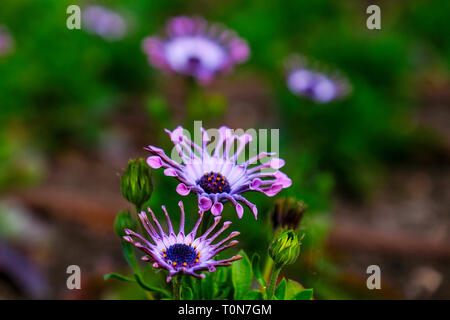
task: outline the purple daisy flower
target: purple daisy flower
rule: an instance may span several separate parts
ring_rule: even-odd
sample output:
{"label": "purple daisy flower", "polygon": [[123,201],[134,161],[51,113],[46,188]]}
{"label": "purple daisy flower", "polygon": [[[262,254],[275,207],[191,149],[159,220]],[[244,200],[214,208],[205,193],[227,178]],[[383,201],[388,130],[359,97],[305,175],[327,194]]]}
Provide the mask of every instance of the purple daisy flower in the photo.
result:
{"label": "purple daisy flower", "polygon": [[118,40],[122,38],[125,34],[127,29],[127,24],[124,18],[119,14],[114,11],[109,9],[105,7],[94,5],[96,6],[87,6],[83,11],[83,19],[82,19],[84,26],[88,31],[92,33],[100,36],[105,39],[110,40]]}
{"label": "purple daisy flower", "polygon": [[246,41],[237,36],[234,32],[216,24],[210,25],[203,19],[197,17],[193,18],[183,16],[172,18],[167,25],[167,38],[163,39],[155,37],[149,37],[143,40],[143,50],[148,56],[150,64],[161,69],[194,77],[201,83],[209,83],[217,73],[224,73],[231,70],[237,64],[243,63],[248,59],[250,51]]}
{"label": "purple daisy flower", "polygon": [[293,57],[290,62],[291,66],[287,78],[287,87],[296,95],[305,97],[319,103],[327,103],[346,96],[349,92],[349,86],[347,82],[344,78],[337,75],[330,76],[324,73],[312,70],[306,66],[302,59],[298,57]]}
{"label": "purple daisy flower", "polygon": [[160,224],[152,210],[148,209],[156,227],[150,222],[145,212],[141,212],[139,215],[141,222],[153,243],[147,240],[142,236],[128,229],[124,229],[127,235],[122,238],[147,254],[141,260],[153,262],[153,268],[165,269],[169,271],[167,282],[171,280],[172,276],[180,272],[204,279],[205,275],[196,272],[206,270],[213,272],[220,266],[229,266],[234,261],[241,259],[243,256],[234,256],[230,258],[222,260],[214,260],[214,257],[220,252],[228,248],[237,244],[237,240],[228,241],[240,234],[236,231],[232,232],[222,240],[214,244],[211,243],[230,226],[231,222],[224,222],[221,228],[212,235],[210,235],[220,221],[222,217],[215,217],[213,225],[201,236],[195,237],[203,217],[203,212],[202,212],[192,231],[186,235],[184,230],[185,214],[182,202],[180,200],[179,205],[181,212],[181,220],[178,234],[175,233],[169,216],[165,206],[161,206],[167,219],[168,235],[164,232]]}
{"label": "purple daisy flower", "polygon": [[0,25],[0,56],[6,55],[6,54],[10,53],[13,49],[13,44],[14,46],[13,40],[7,28]]}
{"label": "purple daisy flower", "polygon": [[[233,134],[232,130],[224,126],[218,129],[217,143],[214,151],[208,153],[207,146],[211,139],[202,127],[202,146],[198,145],[189,139],[183,132],[183,128],[179,126],[172,132],[166,130],[181,158],[184,165],[169,158],[162,149],[152,146],[144,148],[153,154],[147,160],[148,165],[154,169],[163,167],[165,176],[172,176],[180,181],[176,189],[179,194],[185,196],[192,192],[196,193],[198,197],[198,204],[200,211],[207,211],[211,209],[213,215],[220,215],[223,209],[223,202],[230,201],[235,207],[239,218],[243,217],[243,208],[239,201],[250,208],[256,219],[257,215],[257,207],[241,195],[245,192],[250,191],[261,192],[269,196],[273,196],[283,189],[289,187],[292,183],[285,173],[278,171],[284,164],[284,160],[277,158],[272,158],[264,164],[254,165],[261,159],[273,156],[274,153],[263,152],[242,163],[238,163],[238,157],[252,139],[250,134],[237,135]],[[236,141],[237,145],[236,153],[229,154]]]}

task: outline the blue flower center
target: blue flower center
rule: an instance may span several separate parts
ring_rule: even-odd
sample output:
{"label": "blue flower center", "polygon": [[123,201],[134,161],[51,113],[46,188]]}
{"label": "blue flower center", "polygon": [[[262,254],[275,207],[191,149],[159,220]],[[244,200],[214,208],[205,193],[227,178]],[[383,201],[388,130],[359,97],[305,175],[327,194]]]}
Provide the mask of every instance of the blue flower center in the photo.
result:
{"label": "blue flower center", "polygon": [[163,251],[163,255],[165,259],[169,261],[173,266],[177,266],[181,267],[184,266],[188,266],[198,262],[199,255],[195,248],[189,245],[183,244],[175,244],[171,246],[165,251]]}
{"label": "blue flower center", "polygon": [[226,178],[222,175],[219,173],[211,172],[209,173],[205,173],[197,182],[197,183],[206,193],[210,194],[221,193],[226,192],[224,193],[229,193],[231,189],[229,184]]}

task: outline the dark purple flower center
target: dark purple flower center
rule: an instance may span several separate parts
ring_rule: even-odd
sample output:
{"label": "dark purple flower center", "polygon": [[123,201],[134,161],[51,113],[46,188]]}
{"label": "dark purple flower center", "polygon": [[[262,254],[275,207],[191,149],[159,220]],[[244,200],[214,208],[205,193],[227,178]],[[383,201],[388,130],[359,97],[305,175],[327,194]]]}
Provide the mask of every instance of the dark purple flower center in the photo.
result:
{"label": "dark purple flower center", "polygon": [[200,58],[195,56],[192,56],[188,58],[187,68],[189,72],[196,72],[200,66],[201,62]]}
{"label": "dark purple flower center", "polygon": [[222,175],[219,173],[211,172],[209,173],[205,173],[197,182],[197,183],[205,192],[210,194],[219,193],[224,193],[222,192],[228,193],[231,191],[230,186],[226,178]]}
{"label": "dark purple flower center", "polygon": [[163,251],[165,259],[169,261],[174,266],[188,266],[197,262],[198,262],[198,253],[195,248],[189,245],[183,244],[175,244],[171,246],[165,251]]}

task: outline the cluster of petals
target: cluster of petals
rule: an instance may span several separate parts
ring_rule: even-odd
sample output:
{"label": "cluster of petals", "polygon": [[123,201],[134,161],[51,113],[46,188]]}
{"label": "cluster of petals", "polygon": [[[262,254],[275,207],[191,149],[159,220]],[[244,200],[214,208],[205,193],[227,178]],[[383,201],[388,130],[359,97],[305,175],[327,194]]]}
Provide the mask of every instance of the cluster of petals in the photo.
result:
{"label": "cluster of petals", "polygon": [[[194,192],[198,198],[198,206],[200,211],[206,211],[211,210],[212,214],[216,216],[222,213],[224,202],[232,202],[240,219],[243,215],[244,209],[242,204],[248,207],[257,219],[257,206],[246,199],[243,194],[249,191],[260,192],[271,197],[279,193],[282,189],[290,186],[292,182],[288,176],[279,170],[285,163],[283,159],[274,157],[275,153],[262,152],[241,163],[237,160],[252,138],[250,134],[235,135],[232,129],[224,126],[218,129],[218,136],[215,140],[216,145],[212,151],[208,151],[211,139],[203,128],[201,129],[202,139],[201,145],[196,144],[185,135],[183,128],[179,126],[173,131],[166,130],[181,159],[182,163],[177,162],[172,159],[160,148],[151,145],[145,148],[153,155],[147,158],[148,165],[153,169],[163,168],[166,176],[174,177],[180,182],[175,190],[181,195],[185,196]],[[262,164],[261,159],[267,160]]]}
{"label": "cluster of petals", "polygon": [[206,276],[202,273],[197,272],[202,271],[214,272],[216,267],[225,266],[229,266],[234,261],[241,259],[242,257],[238,255],[227,259],[219,260],[214,260],[217,254],[230,247],[236,245],[239,241],[231,239],[239,235],[239,232],[234,231],[220,241],[213,243],[232,223],[228,221],[224,222],[219,230],[212,234],[214,230],[218,225],[222,217],[215,217],[214,222],[201,236],[197,236],[197,232],[202,220],[204,214],[202,211],[194,227],[190,233],[185,234],[185,214],[182,202],[180,200],[179,205],[181,212],[180,226],[178,233],[175,232],[170,218],[165,206],[161,206],[167,220],[168,233],[164,232],[163,228],[152,210],[148,209],[150,215],[153,221],[153,225],[145,212],[140,212],[139,217],[146,232],[151,241],[145,237],[129,229],[125,229],[126,236],[122,238],[147,254],[141,258],[143,261],[152,262],[154,268],[168,270],[169,274],[166,280],[169,282],[175,274],[181,273],[201,278]]}

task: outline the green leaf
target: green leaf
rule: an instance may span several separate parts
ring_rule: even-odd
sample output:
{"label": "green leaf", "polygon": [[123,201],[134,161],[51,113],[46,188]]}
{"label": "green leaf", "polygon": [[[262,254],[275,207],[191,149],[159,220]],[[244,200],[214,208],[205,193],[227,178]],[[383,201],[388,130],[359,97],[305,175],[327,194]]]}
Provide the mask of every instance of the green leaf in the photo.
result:
{"label": "green leaf", "polygon": [[262,300],[263,298],[263,297],[262,293],[258,290],[251,290],[244,298],[244,300]]}
{"label": "green leaf", "polygon": [[231,268],[221,268],[217,270],[215,280],[215,299],[226,299],[224,300],[232,299],[233,297],[232,292],[233,294],[232,272]]}
{"label": "green leaf", "polygon": [[145,290],[152,292],[156,292],[160,293],[164,296],[169,297],[171,297],[170,293],[167,290],[150,285],[146,283],[145,282],[139,274],[135,274],[136,282]]}
{"label": "green leaf", "polygon": [[284,277],[282,281],[281,281],[276,289],[274,294],[278,300],[284,300],[285,298],[286,290],[287,286],[287,282],[285,278]]}
{"label": "green leaf", "polygon": [[132,278],[118,274],[119,273],[110,273],[103,276],[105,281],[111,278],[117,279],[118,280],[130,282],[136,282],[136,280]]}
{"label": "green leaf", "polygon": [[211,273],[206,277],[206,278],[201,281],[201,294],[203,299],[208,300],[212,300],[214,297],[214,291],[215,279],[215,275]]}
{"label": "green leaf", "polygon": [[229,278],[230,274],[230,268],[219,268],[216,273],[216,282],[220,284],[223,284],[227,282]]}
{"label": "green leaf", "polygon": [[193,277],[183,277],[183,287],[187,287],[190,288],[193,296],[192,300],[198,300],[201,298],[201,294],[200,285],[198,279]]}
{"label": "green leaf", "polygon": [[228,300],[232,298],[230,295],[230,293],[232,288],[233,287],[229,286],[227,287],[226,287],[220,291],[219,290],[220,294],[217,298],[217,300]]}
{"label": "green leaf", "polygon": [[187,287],[183,287],[182,290],[182,299],[185,300],[193,300],[193,293],[191,288]]}
{"label": "green leaf", "polygon": [[296,281],[289,279],[288,278],[287,283],[285,298],[287,300],[294,300],[295,295],[304,290],[305,289],[301,284]]}
{"label": "green leaf", "polygon": [[138,265],[136,259],[134,252],[133,245],[123,240],[122,241],[123,255],[130,266],[136,274],[140,274],[141,273]]}
{"label": "green leaf", "polygon": [[252,281],[253,275],[250,261],[244,251],[241,250],[239,253],[243,258],[237,261],[232,264],[232,281],[234,289],[234,300],[241,300],[249,292]]}
{"label": "green leaf", "polygon": [[312,288],[310,289],[305,289],[297,294],[295,295],[293,300],[311,300],[313,295],[313,290]]}
{"label": "green leaf", "polygon": [[266,283],[263,276],[262,275],[259,264],[260,262],[260,256],[256,253],[254,253],[252,257],[251,263],[252,265],[252,270],[255,277],[261,286],[262,287],[266,287]]}

